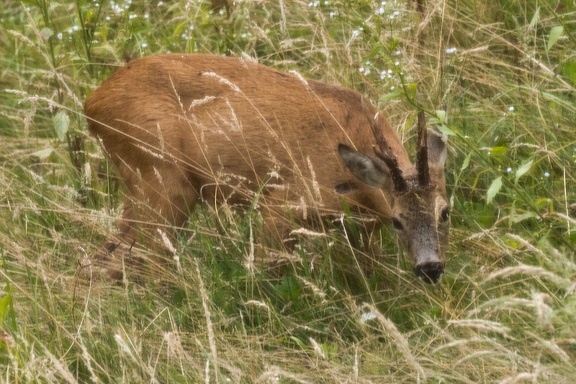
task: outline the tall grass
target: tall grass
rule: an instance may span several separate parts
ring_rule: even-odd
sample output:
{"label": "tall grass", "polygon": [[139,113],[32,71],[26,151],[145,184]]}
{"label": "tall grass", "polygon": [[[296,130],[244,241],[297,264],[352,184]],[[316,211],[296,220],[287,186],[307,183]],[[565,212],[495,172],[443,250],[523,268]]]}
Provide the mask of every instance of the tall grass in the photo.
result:
{"label": "tall grass", "polygon": [[[426,3],[423,15],[415,11],[413,2],[394,1],[306,2],[238,2],[229,9],[212,10],[209,2],[109,2],[41,0],[20,4],[4,0],[0,17],[0,132],[2,143],[0,150],[0,352],[1,382],[250,382],[315,383],[319,382],[572,383],[576,378],[576,261],[575,161],[576,9],[570,2],[510,1],[506,2],[446,1]],[[415,279],[387,227],[379,234],[383,255],[352,247],[341,231],[306,239],[292,255],[277,255],[292,260],[279,276],[247,266],[260,218],[255,212],[243,216],[200,208],[174,246],[179,267],[159,268],[161,278],[139,284],[134,274],[118,285],[86,277],[97,273],[89,259],[113,230],[122,190],[93,138],[87,136],[81,105],[86,96],[128,58],[170,51],[253,56],[265,64],[361,91],[384,111],[408,145],[413,146],[415,105],[426,109],[451,140],[447,174],[452,206],[452,236],[445,276],[440,284],[428,287]]]}

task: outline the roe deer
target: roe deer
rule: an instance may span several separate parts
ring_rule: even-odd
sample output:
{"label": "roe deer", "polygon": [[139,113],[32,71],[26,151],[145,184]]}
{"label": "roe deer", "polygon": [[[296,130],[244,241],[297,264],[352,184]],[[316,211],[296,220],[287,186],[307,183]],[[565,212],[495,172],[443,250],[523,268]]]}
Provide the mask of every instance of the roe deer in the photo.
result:
{"label": "roe deer", "polygon": [[265,233],[280,243],[289,237],[293,223],[318,225],[318,218],[343,212],[343,205],[354,211],[375,219],[374,230],[391,221],[418,277],[428,283],[436,283],[443,273],[449,230],[449,206],[446,196],[444,172],[446,145],[441,135],[433,131],[427,134],[423,111],[419,115],[419,141],[415,166],[411,162],[406,150],[392,127],[363,96],[354,91],[303,78],[299,74],[282,72],[244,59],[200,54],[167,54],[132,60],[114,74],[86,100],[85,109],[90,131],[100,142],[105,152],[115,165],[126,187],[123,216],[118,222],[119,236],[115,243],[107,243],[111,253],[120,243],[133,245],[142,233],[152,233],[163,227],[181,229],[197,202],[247,204],[257,198],[264,220]]}

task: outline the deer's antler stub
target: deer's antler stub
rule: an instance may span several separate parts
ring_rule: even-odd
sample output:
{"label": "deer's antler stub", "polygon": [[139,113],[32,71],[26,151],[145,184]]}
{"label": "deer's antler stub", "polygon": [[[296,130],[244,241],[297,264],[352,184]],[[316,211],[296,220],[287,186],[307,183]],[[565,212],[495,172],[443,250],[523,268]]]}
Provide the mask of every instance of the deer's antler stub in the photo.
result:
{"label": "deer's antler stub", "polygon": [[374,148],[375,155],[386,164],[390,172],[394,187],[395,193],[402,193],[407,192],[409,188],[406,180],[404,177],[396,156],[394,155],[381,130],[376,123],[378,116],[377,114],[371,122],[371,126],[372,132],[375,138],[376,145]]}
{"label": "deer's antler stub", "polygon": [[428,161],[427,133],[426,123],[425,119],[425,115],[423,111],[420,111],[418,115],[418,146],[416,162],[416,167],[418,176],[418,180],[420,187],[424,188],[430,185],[430,175]]}

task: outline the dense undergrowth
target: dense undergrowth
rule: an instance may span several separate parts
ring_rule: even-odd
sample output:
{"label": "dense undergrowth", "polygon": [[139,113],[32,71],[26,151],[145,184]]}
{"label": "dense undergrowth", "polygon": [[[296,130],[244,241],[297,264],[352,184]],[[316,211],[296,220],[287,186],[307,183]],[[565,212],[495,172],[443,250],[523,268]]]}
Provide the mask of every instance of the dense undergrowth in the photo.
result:
{"label": "dense undergrowth", "polygon": [[[120,1],[116,2],[36,0],[19,3],[4,0],[0,14],[0,352],[1,382],[222,382],[339,383],[352,382],[509,383],[532,382],[572,383],[576,378],[576,190],[576,102],[576,9],[571,1],[525,1],[489,2],[455,0],[425,3],[421,13],[412,1],[238,2],[232,6],[215,9],[207,2]],[[450,149],[446,175],[452,207],[452,232],[446,273],[440,285],[428,286],[415,279],[394,241],[393,230],[385,228],[379,233],[382,256],[350,247],[346,235],[337,231],[303,241],[291,257],[293,264],[278,275],[246,267],[259,219],[257,212],[240,215],[197,209],[175,247],[180,265],[160,269],[161,278],[143,283],[136,276],[119,285],[84,279],[91,273],[90,258],[113,229],[123,191],[94,139],[88,136],[82,110],[83,99],[128,58],[166,52],[197,52],[254,57],[264,64],[359,90],[384,112],[410,148],[413,144],[417,106],[436,116],[433,122],[449,135]]]}

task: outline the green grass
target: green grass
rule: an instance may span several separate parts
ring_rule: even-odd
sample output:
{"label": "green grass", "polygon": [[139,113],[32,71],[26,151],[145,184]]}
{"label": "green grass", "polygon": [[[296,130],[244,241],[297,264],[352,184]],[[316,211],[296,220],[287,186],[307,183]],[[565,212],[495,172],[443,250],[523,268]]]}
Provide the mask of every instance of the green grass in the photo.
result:
{"label": "green grass", "polygon": [[[238,2],[229,12],[211,10],[209,2],[105,2],[36,0],[22,3],[2,1],[0,20],[0,381],[21,383],[108,382],[416,383],[573,383],[576,379],[576,134],[576,9],[571,2],[521,1],[492,2],[464,1],[430,2],[420,16],[409,1],[291,2]],[[158,269],[161,279],[140,282],[134,273],[122,284],[85,280],[92,272],[90,258],[113,229],[123,191],[94,139],[88,136],[82,112],[83,99],[128,58],[172,51],[253,56],[264,64],[359,90],[383,110],[412,149],[416,104],[433,114],[446,104],[447,118],[438,113],[436,123],[451,136],[446,177],[453,207],[451,238],[446,274],[440,284],[430,287],[416,280],[387,227],[380,232],[382,256],[352,248],[343,233],[330,230],[325,237],[306,239],[279,273],[248,268],[254,233],[262,223],[257,213],[238,215],[199,209],[175,246],[179,262]]]}

